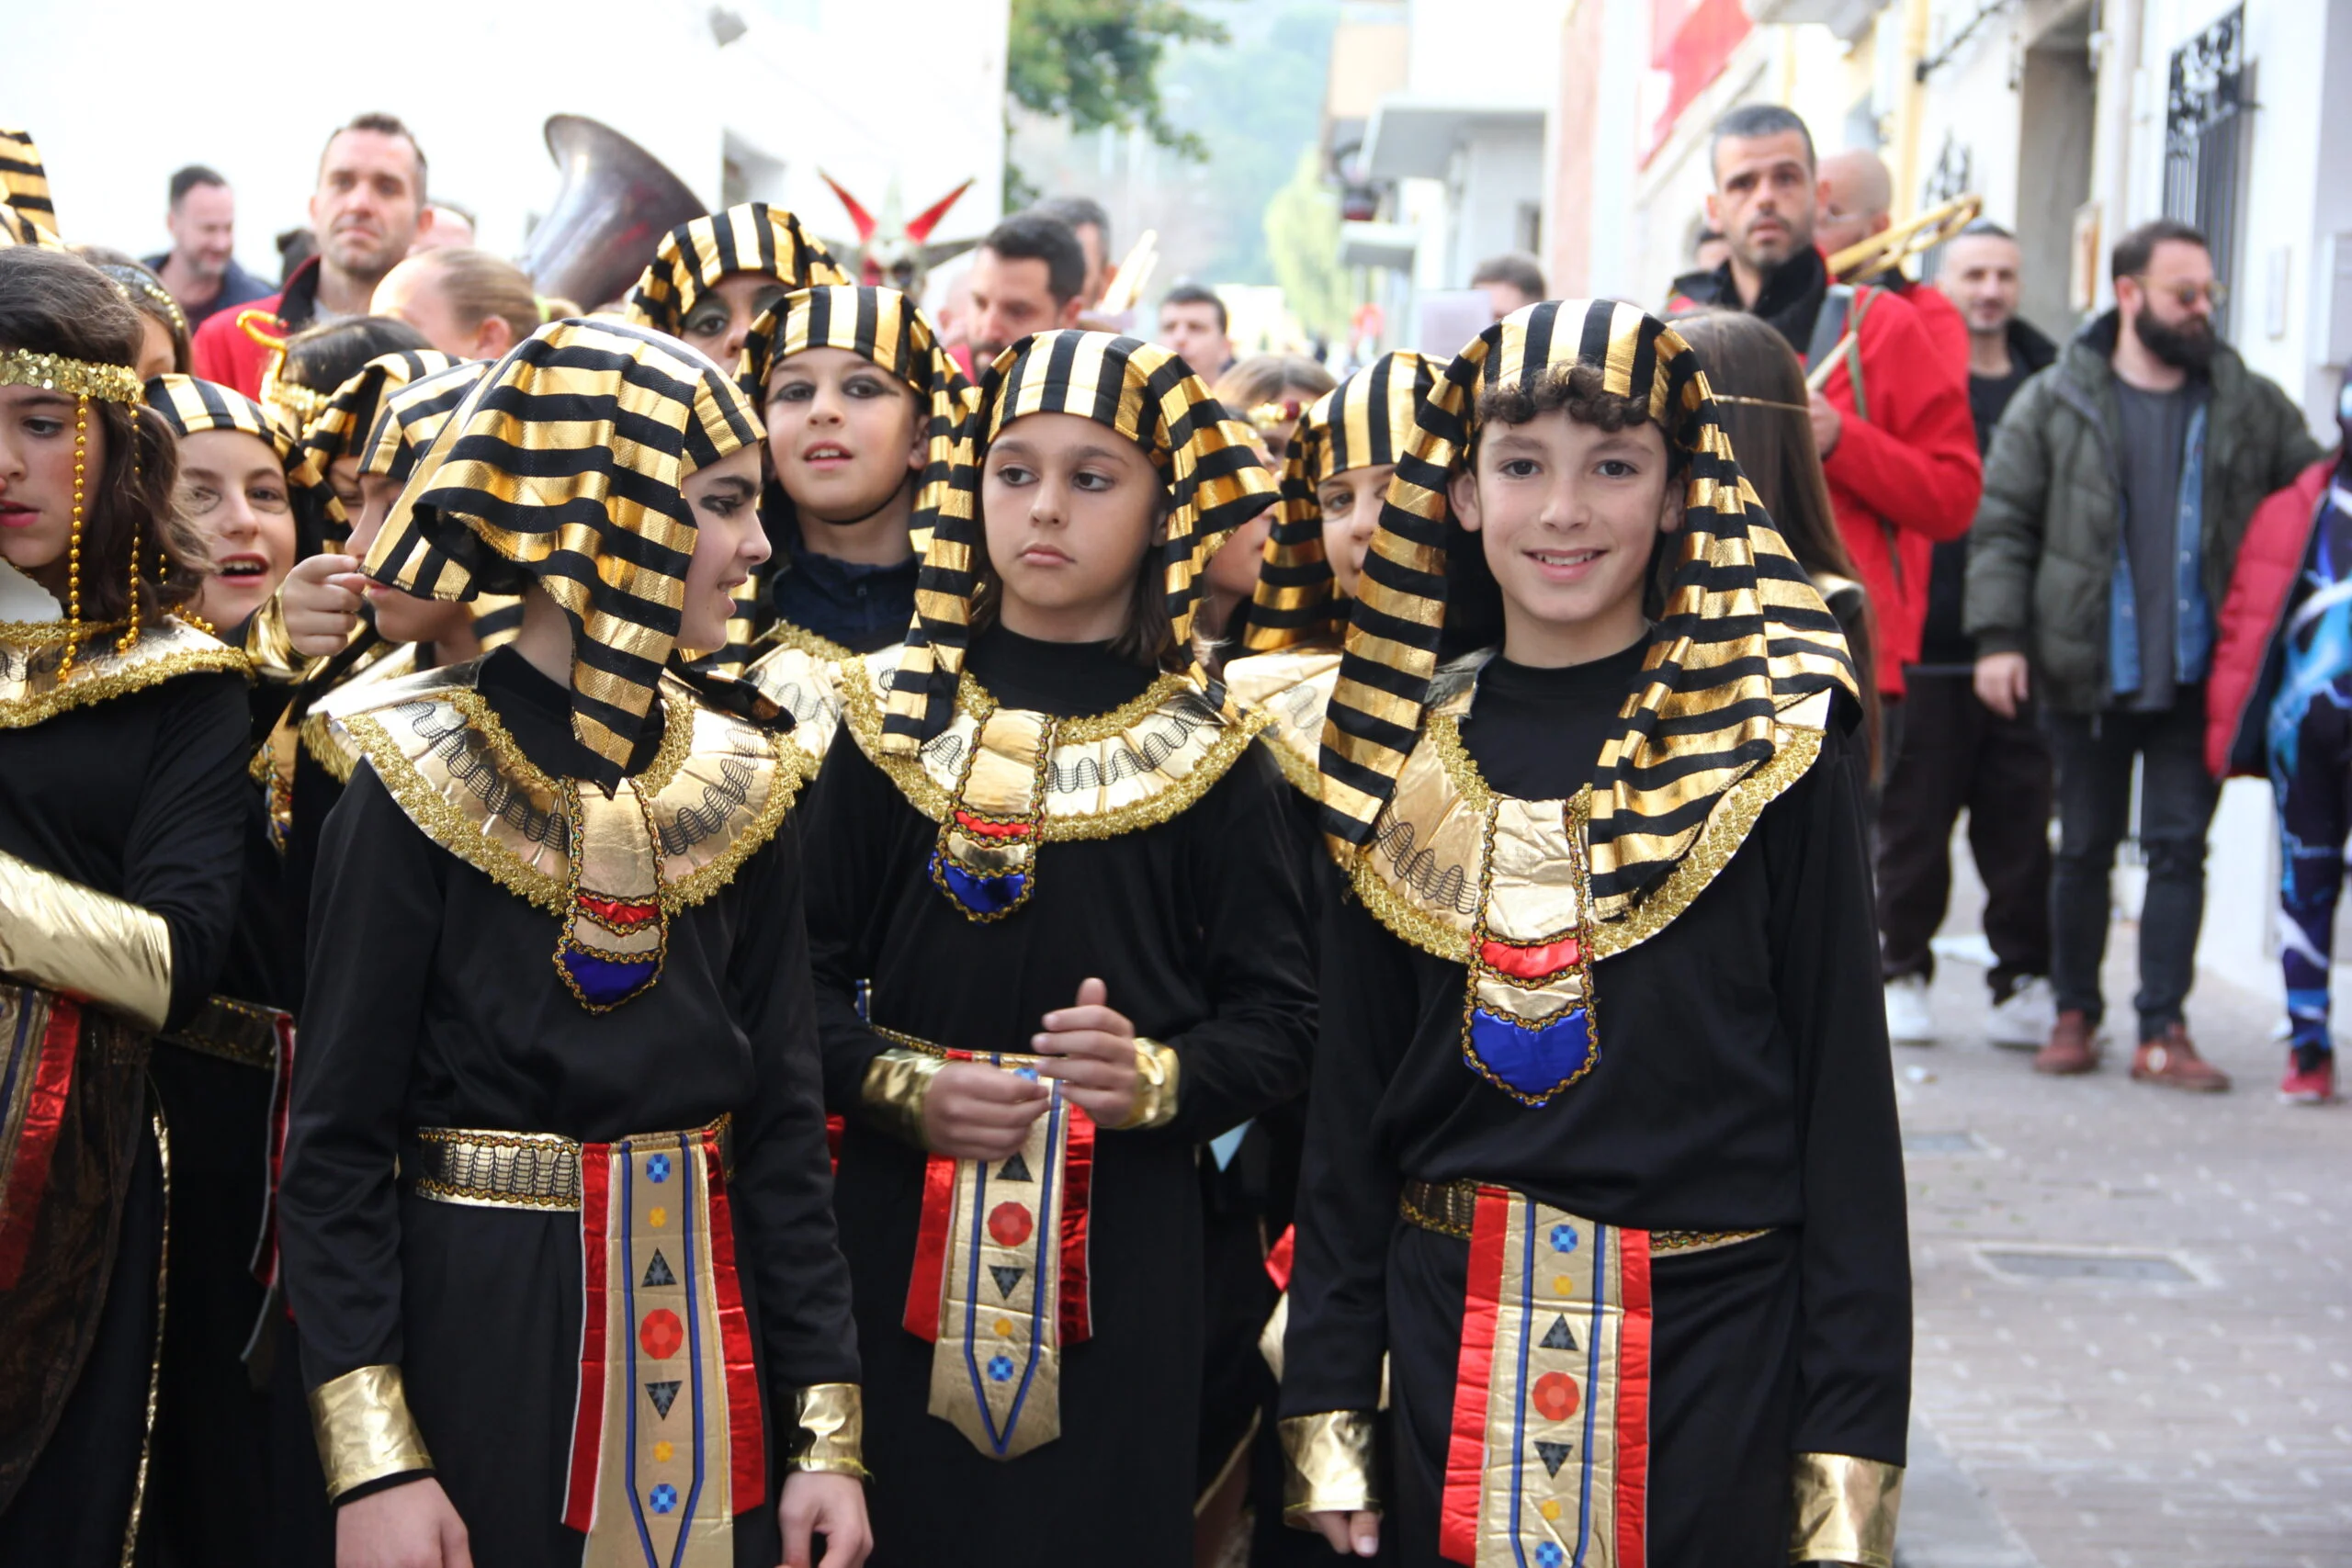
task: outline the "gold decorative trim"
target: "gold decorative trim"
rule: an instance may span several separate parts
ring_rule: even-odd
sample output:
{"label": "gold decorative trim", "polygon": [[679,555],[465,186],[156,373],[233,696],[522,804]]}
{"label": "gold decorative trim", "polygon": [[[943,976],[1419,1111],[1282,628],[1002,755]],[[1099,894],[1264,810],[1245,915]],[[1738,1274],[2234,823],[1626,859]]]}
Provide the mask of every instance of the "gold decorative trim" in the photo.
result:
{"label": "gold decorative trim", "polygon": [[1168,1125],[1177,1114],[1181,1084],[1181,1058],[1172,1047],[1139,1035],[1135,1041],[1138,1082],[1134,1109],[1129,1117],[1114,1130],[1152,1130]]}
{"label": "gold decorative trim", "polygon": [[405,1400],[401,1370],[395,1364],[379,1364],[355,1370],[311,1390],[309,1402],[330,1503],[358,1485],[404,1472],[432,1471],[433,1461]]}
{"label": "gold decorative trim", "polygon": [[[1102,715],[1053,720],[1056,745],[1043,761],[1048,772],[1061,744],[1086,745],[1120,738],[1165,711],[1192,725],[1203,725],[1213,715],[1220,732],[1180,776],[1155,773],[1153,793],[1112,810],[1093,812],[1056,811],[1057,792],[1042,790],[1038,841],[1061,842],[1113,838],[1166,822],[1190,807],[1226,773],[1272,719],[1261,712],[1215,709],[1193,676],[1163,674],[1141,695]],[[917,810],[934,822],[944,821],[953,808],[956,789],[927,768],[924,759],[941,738],[965,733],[959,722],[912,755],[886,750],[883,744],[884,699],[876,682],[887,680],[897,649],[868,657],[843,671],[843,721],[859,746]],[[967,752],[977,744],[978,726],[997,711],[997,702],[967,673],[958,688],[957,718],[974,723],[963,742]]]}
{"label": "gold decorative trim", "polygon": [[216,994],[209,998],[185,1027],[160,1038],[164,1042],[242,1066],[273,1072],[277,1065],[277,1021],[288,1016],[282,1011]]}
{"label": "gold decorative trim", "polygon": [[271,684],[291,683],[300,679],[317,660],[296,650],[284,620],[283,585],[250,618],[243,640],[243,650],[257,678]]}
{"label": "gold decorative trim", "polygon": [[919,1049],[891,1032],[876,1030],[876,1035],[902,1042],[878,1054],[869,1064],[861,1085],[861,1100],[878,1124],[915,1148],[928,1149],[923,1120],[924,1104],[933,1080],[946,1063],[944,1055]]}
{"label": "gold decorative trim", "polygon": [[85,637],[76,649],[71,674],[62,684],[55,682],[60,658],[34,652],[33,649],[62,648],[62,639],[19,637],[0,627],[0,728],[28,728],[68,710],[142,690],[185,674],[226,671],[252,677],[246,656],[176,620],[168,620],[147,633],[127,653],[116,651],[114,634],[102,630]]}
{"label": "gold decorative trim", "polygon": [[1375,1511],[1381,1508],[1374,1470],[1375,1420],[1373,1412],[1335,1411],[1283,1418],[1278,1427],[1285,1460],[1283,1514],[1287,1522],[1305,1529],[1302,1516],[1309,1513]]}
{"label": "gold decorative trim", "polygon": [[173,983],[170,931],[164,919],[141,907],[99,892],[0,851],[0,976],[96,1003],[118,1013],[148,1033],[160,1029],[169,1008]]}
{"label": "gold decorative trim", "polygon": [[863,1413],[861,1386],[854,1383],[825,1383],[802,1386],[794,1392],[795,1431],[786,1464],[787,1470],[851,1475],[864,1480],[869,1476],[862,1457]]}
{"label": "gold decorative trim", "polygon": [[[1419,1228],[1468,1242],[1473,1237],[1480,1183],[1468,1179],[1442,1183],[1410,1178],[1400,1188],[1398,1201],[1399,1216]],[[1647,1232],[1652,1254],[1695,1254],[1735,1246],[1772,1234],[1770,1229],[1708,1231],[1658,1230]]]}
{"label": "gold decorative trim", "polygon": [[143,386],[134,367],[90,361],[19,347],[0,351],[0,385],[16,385],[103,400],[135,407],[145,404]]}
{"label": "gold decorative trim", "polygon": [[858,660],[859,656],[854,650],[795,624],[779,619],[756,639],[752,645],[774,644],[794,648],[813,657],[837,664],[846,665]]}
{"label": "gold decorative trim", "polygon": [[1831,1562],[1864,1568],[1894,1568],[1894,1552],[1905,1472],[1900,1466],[1845,1455],[1807,1453],[1796,1455],[1792,1470],[1793,1505],[1789,1551],[1790,1562]]}
{"label": "gold decorative trim", "polygon": [[169,1285],[172,1184],[170,1133],[164,1107],[151,1081],[147,1090],[152,1131],[157,1145],[162,1210],[155,1291],[155,1325],[151,1345],[151,1364],[133,1491],[119,1561],[121,1568],[132,1568],[136,1562],[152,1461],[154,1431],[159,1402],[161,1369],[165,1339]]}
{"label": "gold decorative trim", "polygon": [[[418,1128],[402,1162],[403,1172],[417,1197],[458,1205],[532,1211],[579,1211],[582,1201],[582,1142],[561,1134],[470,1129]],[[684,1135],[696,1141],[708,1132],[718,1135],[723,1172],[733,1170],[734,1139],[731,1113],[724,1113],[714,1122]]]}

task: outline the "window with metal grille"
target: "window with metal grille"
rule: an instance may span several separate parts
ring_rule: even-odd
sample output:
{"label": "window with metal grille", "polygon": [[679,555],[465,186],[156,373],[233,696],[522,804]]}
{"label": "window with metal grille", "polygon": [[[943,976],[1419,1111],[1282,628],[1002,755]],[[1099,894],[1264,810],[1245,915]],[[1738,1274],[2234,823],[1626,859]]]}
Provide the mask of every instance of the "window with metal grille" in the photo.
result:
{"label": "window with metal grille", "polygon": [[[2171,53],[2167,101],[2164,215],[2197,226],[2209,239],[2217,279],[2226,287],[2233,284],[2235,247],[2245,191],[2245,141],[2253,105],[2244,47],[2244,8],[2241,4]],[[2215,330],[2224,338],[2230,337],[2234,301],[2225,295],[2213,311]]]}

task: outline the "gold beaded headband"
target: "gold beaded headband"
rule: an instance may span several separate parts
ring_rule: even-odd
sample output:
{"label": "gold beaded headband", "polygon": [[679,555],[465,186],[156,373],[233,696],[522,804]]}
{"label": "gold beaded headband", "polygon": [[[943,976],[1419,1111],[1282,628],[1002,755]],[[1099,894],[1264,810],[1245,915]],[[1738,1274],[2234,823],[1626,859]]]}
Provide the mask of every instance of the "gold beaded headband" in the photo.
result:
{"label": "gold beaded headband", "polygon": [[175,298],[142,268],[115,265],[101,266],[100,270],[127,293],[135,290],[162,310],[178,332],[185,333],[191,330],[183,310]]}
{"label": "gold beaded headband", "polygon": [[138,406],[145,402],[142,386],[133,367],[92,362],[17,347],[0,352],[0,385],[26,386]]}

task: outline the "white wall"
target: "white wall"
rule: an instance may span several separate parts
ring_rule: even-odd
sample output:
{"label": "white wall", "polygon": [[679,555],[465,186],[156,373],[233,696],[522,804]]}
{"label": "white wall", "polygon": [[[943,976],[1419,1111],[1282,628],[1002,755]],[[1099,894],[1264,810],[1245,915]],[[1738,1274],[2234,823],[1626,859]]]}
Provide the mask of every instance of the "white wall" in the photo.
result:
{"label": "white wall", "polygon": [[[431,190],[480,211],[482,243],[512,254],[557,187],[540,131],[547,115],[566,110],[603,119],[653,152],[706,200],[716,202],[728,131],[786,162],[788,196],[826,236],[849,232],[842,209],[809,172],[819,162],[876,206],[893,167],[902,171],[910,208],[924,206],[969,174],[981,176],[938,236],[980,231],[1001,209],[1001,96],[1007,0],[909,0],[871,9],[803,0],[733,0],[752,30],[723,51],[709,31],[707,0],[413,0],[396,11],[254,0],[223,12],[134,0],[127,4],[9,6],[8,85],[0,121],[31,130],[46,157],[65,237],[144,253],[162,249],[168,175],[191,161],[219,167],[239,191],[239,259],[264,276],[277,276],[273,232],[302,222],[319,152],[332,129],[358,111],[389,110],[413,125],[430,162]],[[884,70],[876,62],[919,39],[922,55]]]}

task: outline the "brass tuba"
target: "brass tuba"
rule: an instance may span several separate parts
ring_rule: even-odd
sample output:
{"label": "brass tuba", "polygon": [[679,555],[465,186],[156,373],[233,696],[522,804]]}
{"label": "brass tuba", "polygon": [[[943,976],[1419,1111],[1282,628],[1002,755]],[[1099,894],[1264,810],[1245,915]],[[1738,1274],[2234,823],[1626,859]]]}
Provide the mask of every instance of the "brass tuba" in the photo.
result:
{"label": "brass tuba", "polygon": [[704,214],[706,204],[653,156],[605,124],[583,116],[561,114],[549,117],[545,125],[546,144],[560,170],[560,185],[548,212],[535,226],[519,264],[539,294],[576,300],[586,310],[620,298],[639,277],[666,231]]}
{"label": "brass tuba", "polygon": [[1982,214],[1984,200],[1980,195],[1964,194],[1838,252],[1827,258],[1827,267],[1834,280],[1842,283],[1862,283],[1901,266],[1908,259],[1951,241]]}

